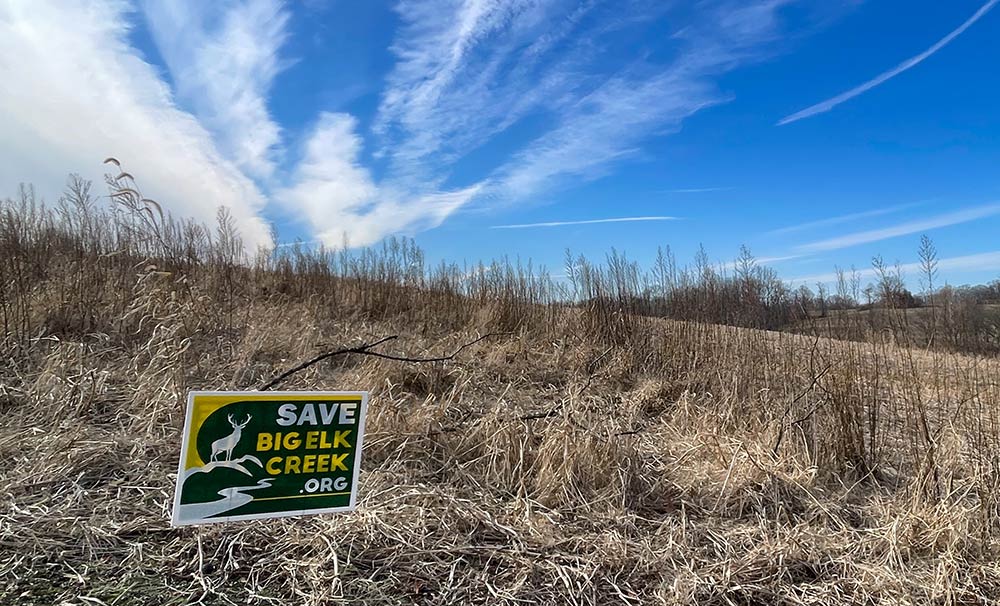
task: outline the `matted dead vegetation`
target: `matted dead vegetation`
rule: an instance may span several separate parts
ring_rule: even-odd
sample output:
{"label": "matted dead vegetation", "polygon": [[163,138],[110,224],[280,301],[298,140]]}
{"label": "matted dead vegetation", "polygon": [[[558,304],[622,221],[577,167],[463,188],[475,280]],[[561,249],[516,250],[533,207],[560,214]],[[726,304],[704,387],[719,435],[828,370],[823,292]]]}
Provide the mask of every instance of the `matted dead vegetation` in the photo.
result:
{"label": "matted dead vegetation", "polygon": [[[989,604],[999,595],[1000,447],[1000,368],[994,359],[651,318],[622,313],[611,298],[572,309],[555,305],[545,278],[509,265],[463,282],[463,272],[408,273],[420,251],[404,246],[346,260],[301,252],[256,263],[237,262],[232,233],[200,234],[156,220],[145,226],[77,216],[68,226],[41,210],[8,204],[2,211],[4,341],[0,387],[0,604],[500,604]],[[185,395],[189,389],[248,389],[321,352],[399,333],[384,351],[422,357],[446,354],[490,331],[507,333],[475,344],[450,361],[419,365],[361,356],[334,358],[291,376],[282,388],[372,390],[358,508],[354,514],[171,529],[168,523]]]}

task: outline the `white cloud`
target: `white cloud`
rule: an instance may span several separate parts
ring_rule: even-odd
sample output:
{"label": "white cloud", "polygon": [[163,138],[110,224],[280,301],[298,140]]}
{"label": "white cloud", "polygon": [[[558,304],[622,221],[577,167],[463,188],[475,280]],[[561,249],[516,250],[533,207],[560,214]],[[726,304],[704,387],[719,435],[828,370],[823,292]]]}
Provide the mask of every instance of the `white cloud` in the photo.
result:
{"label": "white cloud", "polygon": [[491,138],[553,95],[563,93],[564,81],[533,69],[549,47],[572,30],[573,16],[587,10],[586,4],[578,9],[554,28],[548,18],[555,18],[564,2],[495,1],[489,0],[423,0],[399,2],[397,9],[403,24],[391,48],[398,59],[387,80],[373,131],[382,139],[381,153],[389,157],[397,177],[415,179],[439,176],[436,167],[454,160]]}
{"label": "white cloud", "polygon": [[[715,89],[713,77],[761,56],[761,46],[776,38],[778,10],[786,0],[704,3],[693,15],[672,5],[554,1],[425,0],[402,2],[397,9],[404,25],[392,47],[398,61],[389,78],[375,124],[380,153],[389,159],[395,179],[445,181],[450,164],[523,119],[534,116],[541,125],[541,132],[507,162],[495,167],[485,190],[492,194],[491,201],[514,201],[528,197],[564,178],[587,179],[606,174],[615,162],[637,154],[644,140],[677,130],[685,117],[728,98]],[[679,56],[666,63],[636,57],[609,75],[602,49],[612,34],[622,36],[621,30],[673,10],[679,13],[662,20],[678,42]]]}
{"label": "white cloud", "polygon": [[829,99],[787,116],[779,121],[777,125],[785,125],[815,115],[829,111],[838,105],[859,95],[914,67],[937,52],[961,34],[993,8],[1000,0],[989,0],[975,13],[967,20],[925,51],[906,60],[895,67],[856,87]]}
{"label": "white cloud", "polygon": [[305,136],[300,162],[287,174],[271,179],[275,169],[274,155],[280,151],[281,130],[268,113],[265,99],[282,64],[278,53],[286,37],[287,14],[276,0],[218,3],[146,2],[147,19],[182,96],[195,107],[197,115],[214,133],[233,161],[251,175],[271,183],[274,200],[283,205],[290,214],[308,224],[317,239],[330,246],[371,244],[392,233],[411,233],[436,226],[479,190],[475,186],[453,192],[438,192],[433,184],[416,181],[397,186],[376,182],[360,160],[364,143],[355,118],[349,114],[321,112],[312,130]]}
{"label": "white cloud", "polygon": [[347,242],[351,247],[372,244],[388,234],[432,228],[438,225],[479,191],[478,185],[456,191],[415,194],[377,187],[368,170],[358,163],[363,141],[356,133],[357,123],[351,115],[340,113],[324,113],[307,139],[301,160],[291,176],[291,185],[275,192],[276,199],[291,209],[302,213],[320,240],[329,246],[339,246]]}
{"label": "white cloud", "polygon": [[[982,253],[939,259],[937,269],[940,275],[944,276],[949,273],[959,274],[966,272],[1000,270],[1000,250]],[[833,272],[793,278],[788,281],[793,284],[811,284],[820,283],[829,284],[837,281],[837,274]],[[921,262],[910,262],[898,265],[901,271],[905,273],[919,274],[922,270]],[[869,268],[857,271],[862,280],[875,278],[877,272],[873,269]]]}
{"label": "white cloud", "polygon": [[624,157],[638,153],[640,140],[648,137],[651,131],[676,130],[682,120],[702,108],[717,102],[708,83],[689,80],[675,73],[668,73],[640,82],[619,79],[609,81],[585,97],[562,115],[559,125],[532,143],[497,173],[503,193],[514,198],[524,198],[551,185],[554,180],[563,177],[595,178],[604,175],[612,163]]}
{"label": "white cloud", "polygon": [[639,153],[643,142],[654,136],[667,134],[678,130],[685,119],[702,109],[725,101],[729,97],[717,90],[713,78],[744,63],[760,58],[766,45],[777,33],[777,10],[787,2],[774,0],[749,3],[721,3],[674,36],[683,42],[676,58],[665,66],[634,65],[601,82],[584,95],[576,96],[560,107],[556,126],[536,139],[495,174],[499,191],[514,198],[525,198],[566,178],[589,179],[605,175],[617,161]]}
{"label": "white cloud", "polygon": [[136,174],[145,195],[156,199],[172,212],[212,223],[218,206],[228,205],[246,242],[251,246],[270,242],[269,228],[259,215],[266,200],[256,185],[218,151],[210,135],[193,116],[176,108],[169,88],[129,44],[129,7],[123,2],[113,0],[61,1],[25,0],[0,4],[0,81],[7,83],[0,98],[0,139],[5,143],[0,151],[0,183],[32,182],[50,201],[57,197],[67,172],[75,171],[90,179],[101,180],[101,160],[110,155],[118,157]]}
{"label": "white cloud", "polygon": [[965,209],[924,219],[910,221],[883,228],[858,232],[805,244],[797,247],[801,250],[808,251],[829,251],[915,233],[967,222],[1000,214],[1000,202],[987,205]]}
{"label": "white cloud", "polygon": [[639,216],[635,217],[627,217],[583,220],[543,222],[538,223],[522,224],[500,225],[491,226],[491,229],[515,229],[545,227],[554,227],[576,225],[627,222],[671,221],[679,219],[677,217],[665,216]]}
{"label": "white cloud", "polygon": [[228,158],[253,177],[264,178],[271,176],[274,170],[273,156],[279,151],[282,130],[270,117],[266,103],[267,94],[282,65],[278,53],[287,36],[286,27],[289,16],[277,0],[249,0],[245,2],[186,2],[179,0],[143,0],[144,15],[155,43],[169,70],[179,98],[191,107],[199,119],[215,136],[217,142]]}
{"label": "white cloud", "polygon": [[138,18],[123,1],[71,2],[16,2],[0,7],[0,57],[17,57],[17,61],[0,60],[0,77],[19,84],[0,96],[0,137],[11,152],[0,157],[0,179],[7,183],[30,182],[39,185],[50,201],[59,195],[67,173],[74,170],[93,180],[101,180],[103,157],[117,156],[137,178],[144,192],[175,214],[213,223],[217,206],[229,206],[249,247],[270,242],[270,228],[260,216],[270,197],[311,227],[314,237],[337,247],[347,238],[353,246],[370,244],[387,235],[433,228],[478,193],[480,185],[442,192],[429,183],[405,188],[375,182],[358,160],[363,144],[353,116],[323,112],[305,140],[301,162],[287,174],[277,169],[276,154],[282,153],[281,130],[268,113],[266,101],[273,81],[283,64],[279,55],[288,19],[279,2],[264,0],[213,3],[147,2],[145,18],[175,88],[196,115],[178,109],[170,86],[128,41],[130,19]]}
{"label": "white cloud", "polygon": [[915,204],[904,204],[861,212],[831,217],[776,229],[766,232],[767,234],[776,235],[796,232],[821,227],[825,227],[854,221],[860,219],[867,218],[889,214],[915,206]]}

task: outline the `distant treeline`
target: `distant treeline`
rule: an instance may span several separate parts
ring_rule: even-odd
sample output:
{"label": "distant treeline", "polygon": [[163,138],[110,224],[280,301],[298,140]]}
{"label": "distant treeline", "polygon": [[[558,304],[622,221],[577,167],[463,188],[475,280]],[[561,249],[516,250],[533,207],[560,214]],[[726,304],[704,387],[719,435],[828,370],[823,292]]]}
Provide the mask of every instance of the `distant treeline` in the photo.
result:
{"label": "distant treeline", "polygon": [[567,253],[566,267],[573,299],[580,305],[676,319],[772,330],[786,330],[852,340],[890,337],[901,345],[935,347],[974,353],[1000,353],[1000,279],[984,285],[937,286],[937,252],[930,238],[923,236],[920,247],[923,293],[914,293],[907,288],[900,265],[888,266],[879,256],[872,259],[873,280],[862,285],[861,272],[854,268],[847,272],[837,267],[834,293],[823,282],[816,285],[815,291],[805,284],[793,289],[770,268],[759,264],[746,246],[734,262],[721,267],[710,263],[704,248],[698,251],[693,266],[679,267],[669,247],[661,248],[651,270],[645,271],[613,250],[603,266],[596,267],[583,258],[574,259]]}

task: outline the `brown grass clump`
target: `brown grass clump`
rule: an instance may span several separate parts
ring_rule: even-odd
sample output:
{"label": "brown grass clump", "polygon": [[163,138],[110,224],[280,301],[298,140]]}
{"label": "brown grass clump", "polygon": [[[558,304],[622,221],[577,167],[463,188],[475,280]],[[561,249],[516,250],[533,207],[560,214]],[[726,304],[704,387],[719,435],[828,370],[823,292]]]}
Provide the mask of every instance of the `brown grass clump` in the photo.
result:
{"label": "brown grass clump", "polygon": [[[507,265],[474,272],[412,272],[419,251],[396,243],[378,254],[302,253],[234,260],[225,228],[215,235],[155,217],[151,227],[131,224],[128,215],[63,223],[44,210],[7,202],[0,217],[4,331],[0,374],[0,596],[2,604],[500,604],[989,604],[1000,594],[998,556],[1000,365],[996,359],[903,348],[886,341],[849,342],[629,314],[625,300],[593,299],[584,308],[556,305],[560,295],[538,274]],[[399,333],[385,351],[431,357],[497,329],[510,333],[475,344],[450,361],[419,365],[361,356],[331,358],[292,376],[283,388],[372,390],[358,509],[354,514],[171,529],[168,523],[185,395],[189,389],[247,389],[322,351]]]}

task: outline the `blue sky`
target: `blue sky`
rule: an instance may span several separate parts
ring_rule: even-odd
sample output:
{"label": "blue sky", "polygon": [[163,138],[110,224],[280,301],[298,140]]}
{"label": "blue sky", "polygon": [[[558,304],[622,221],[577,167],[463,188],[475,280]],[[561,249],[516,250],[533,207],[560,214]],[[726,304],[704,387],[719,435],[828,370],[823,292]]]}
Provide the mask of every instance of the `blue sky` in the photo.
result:
{"label": "blue sky", "polygon": [[684,261],[702,245],[720,264],[732,260],[744,243],[788,280],[828,281],[834,266],[867,268],[874,253],[909,267],[923,232],[933,237],[942,259],[941,276],[954,284],[1000,277],[1000,79],[996,78],[1000,28],[997,0],[823,2],[800,0],[582,2],[513,0],[329,1],[226,0],[218,2],[10,1],[0,4],[0,141],[0,181],[9,195],[24,181],[54,201],[68,172],[99,178],[104,156],[117,156],[145,190],[173,212],[211,222],[218,204],[230,207],[249,243],[301,240],[366,245],[392,235],[412,235],[434,261],[521,257],[560,272],[565,248],[597,259],[613,247],[643,262],[666,244]]}

